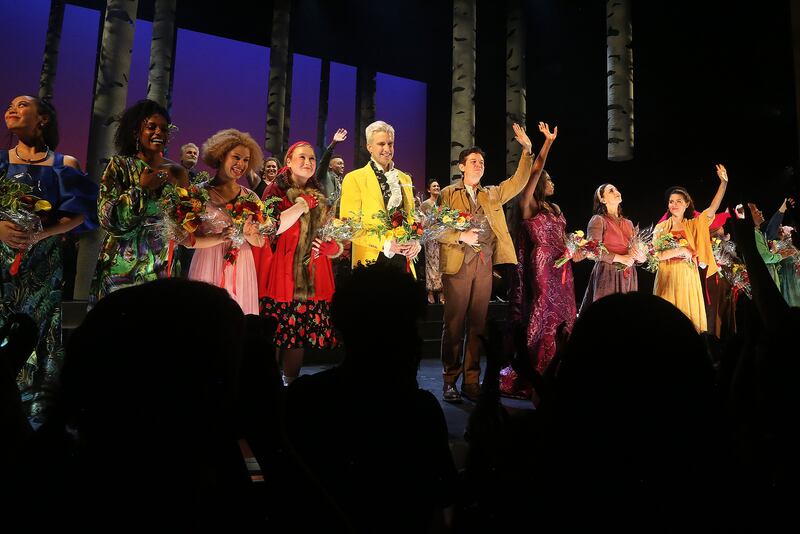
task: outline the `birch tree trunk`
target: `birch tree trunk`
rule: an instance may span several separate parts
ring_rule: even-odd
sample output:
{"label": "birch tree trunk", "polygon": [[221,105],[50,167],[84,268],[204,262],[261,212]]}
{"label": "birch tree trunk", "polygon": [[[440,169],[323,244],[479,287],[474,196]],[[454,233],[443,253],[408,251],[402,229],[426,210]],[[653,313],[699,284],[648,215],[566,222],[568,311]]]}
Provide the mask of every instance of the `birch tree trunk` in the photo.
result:
{"label": "birch tree trunk", "polygon": [[608,145],[607,157],[611,161],[626,161],[633,158],[634,136],[633,66],[632,51],[632,33],[629,0],[607,0],[607,63]]}
{"label": "birch tree trunk", "polygon": [[282,145],[280,153],[281,154],[280,159],[283,160],[290,144],[290,128],[291,110],[292,96],[293,74],[293,53],[290,51],[288,55],[286,73],[286,92],[283,119],[283,128]]}
{"label": "birch tree trunk", "polygon": [[52,101],[53,97],[53,88],[55,81],[57,70],[58,59],[65,7],[65,0],[51,0],[47,34],[46,39],[41,73],[40,77],[38,97]]}
{"label": "birch tree trunk", "polygon": [[476,33],[475,0],[454,0],[453,23],[452,101],[451,118],[451,181],[460,178],[461,174],[458,168],[458,162],[459,154],[463,149],[474,145],[475,127],[475,98]]}
{"label": "birch tree trunk", "polygon": [[289,57],[289,28],[291,4],[291,0],[275,0],[273,7],[273,18],[270,55],[269,92],[268,97],[267,120],[265,136],[265,148],[272,155],[280,154],[284,145],[284,118],[287,90],[287,69]]}
{"label": "birch tree trunk", "polygon": [[366,148],[367,140],[365,134],[365,130],[367,126],[376,120],[375,115],[376,71],[371,68],[357,68],[356,96],[356,118],[355,122],[357,125],[356,136],[354,136],[356,147],[355,151],[354,166],[356,168],[363,166],[369,161],[370,155]]}
{"label": "birch tree trunk", "polygon": [[[108,0],[104,14],[104,20],[97,69],[87,156],[87,171],[90,178],[97,183],[113,151],[113,139],[118,118],[125,109],[138,3],[138,0]],[[99,230],[82,235],[78,245],[78,255],[74,296],[84,301],[88,295],[91,279],[94,272],[103,235]]]}
{"label": "birch tree trunk", "polygon": [[176,0],[155,0],[155,7],[150,56],[150,62],[148,79],[147,98],[156,102],[166,108],[170,107],[171,96],[170,92],[173,62],[175,26]]}
{"label": "birch tree trunk", "polygon": [[526,124],[526,74],[525,69],[526,47],[526,31],[524,15],[521,4],[521,0],[509,0],[507,8],[506,35],[506,176],[510,176],[515,173],[519,160],[521,151],[519,143],[516,142],[512,126],[515,122],[524,128]]}
{"label": "birch tree trunk", "polygon": [[328,107],[330,83],[330,60],[322,60],[319,97],[318,104],[317,137],[316,144],[319,150],[320,158],[327,146],[326,140],[328,113]]}

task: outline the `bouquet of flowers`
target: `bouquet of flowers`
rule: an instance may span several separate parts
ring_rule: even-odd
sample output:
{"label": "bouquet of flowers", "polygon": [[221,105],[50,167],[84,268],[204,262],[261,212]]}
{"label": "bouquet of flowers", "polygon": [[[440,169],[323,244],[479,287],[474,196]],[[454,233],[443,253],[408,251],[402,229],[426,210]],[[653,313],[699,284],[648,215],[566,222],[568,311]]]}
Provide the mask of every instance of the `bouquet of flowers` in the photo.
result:
{"label": "bouquet of flowers", "polygon": [[587,240],[583,231],[579,230],[565,235],[565,242],[566,250],[563,256],[554,262],[554,268],[560,268],[573,258],[576,253],[583,252],[585,256],[590,259],[597,260],[602,252],[608,252],[604,245],[599,241],[592,239]]}
{"label": "bouquet of flowers", "polygon": [[736,263],[742,263],[741,259],[738,257],[735,242],[717,237],[712,237],[712,251],[715,261],[720,268],[724,266],[731,266]]}
{"label": "bouquet of flowers", "polygon": [[272,204],[280,200],[276,196],[262,202],[258,196],[252,193],[244,196],[238,196],[234,202],[226,204],[225,211],[231,219],[233,231],[231,238],[231,244],[224,257],[226,265],[234,265],[238,257],[239,249],[245,240],[244,229],[246,223],[250,222],[258,225],[258,232],[265,236],[277,228],[272,215],[273,209]]}
{"label": "bouquet of flowers", "polygon": [[[14,180],[8,179],[4,176],[0,176],[0,219],[10,221],[23,229],[31,238],[42,231],[42,217],[53,208],[50,202],[33,195],[34,189],[31,185],[21,180],[26,174],[15,175]],[[28,246],[23,250],[18,248],[10,269],[11,276],[18,274],[23,254],[33,246],[34,240],[30,239]]]}
{"label": "bouquet of flowers", "polygon": [[163,190],[161,198],[161,207],[163,212],[162,235],[165,240],[181,242],[187,237],[192,245],[195,240],[194,235],[201,222],[201,217],[209,198],[207,189],[197,184],[193,184],[186,188],[171,184],[167,184]]}
{"label": "bouquet of flowers", "polygon": [[[635,256],[642,255],[646,258],[645,263],[648,258],[653,235],[653,230],[652,225],[640,230],[637,224],[628,244],[629,253]],[[624,264],[615,262],[614,264],[618,270],[625,271],[632,268]]]}
{"label": "bouquet of flowers", "polygon": [[770,251],[779,254],[785,258],[790,258],[798,275],[800,275],[800,252],[793,244],[791,238],[791,226],[788,231],[782,228],[782,235],[786,237],[776,240],[769,242]]}
{"label": "bouquet of flowers", "polygon": [[750,299],[751,295],[751,287],[747,270],[745,266],[741,263],[731,263],[733,264],[722,266],[720,268],[720,272],[729,282],[734,287],[734,291],[743,291]]}
{"label": "bouquet of flowers", "polygon": [[[333,217],[334,211],[335,210],[331,209],[323,225],[317,231],[317,235],[322,242],[332,240],[341,243],[350,241],[360,234],[363,228],[361,211],[357,213],[351,212],[349,217]],[[307,265],[311,262],[311,256],[304,258],[304,264]]]}
{"label": "bouquet of flowers", "polygon": [[668,250],[688,246],[688,241],[683,238],[678,239],[669,232],[664,232],[654,238],[648,250],[648,255],[645,269],[653,273],[657,272],[659,265],[659,261],[657,257],[658,253]]}
{"label": "bouquet of flowers", "polygon": [[362,217],[361,212],[356,213],[351,212],[349,217],[331,217],[322,227],[318,229],[317,234],[322,241],[332,240],[340,242],[350,241],[360,233],[362,229]]}
{"label": "bouquet of flowers", "polygon": [[375,235],[388,239],[393,239],[402,244],[414,241],[420,241],[424,233],[424,216],[421,216],[416,210],[410,214],[406,214],[405,210],[398,207],[393,209],[388,212],[382,211],[373,214],[372,218],[378,221],[376,225],[372,226],[368,229],[368,234]]}
{"label": "bouquet of flowers", "polygon": [[[454,230],[459,232],[463,232],[472,229],[485,230],[485,217],[476,216],[467,212],[463,212],[449,207],[445,205],[439,206],[435,205],[423,214],[424,220],[424,233],[421,240],[424,243],[435,241],[441,234],[447,230]],[[480,251],[480,245],[474,245],[472,248],[476,251]]]}

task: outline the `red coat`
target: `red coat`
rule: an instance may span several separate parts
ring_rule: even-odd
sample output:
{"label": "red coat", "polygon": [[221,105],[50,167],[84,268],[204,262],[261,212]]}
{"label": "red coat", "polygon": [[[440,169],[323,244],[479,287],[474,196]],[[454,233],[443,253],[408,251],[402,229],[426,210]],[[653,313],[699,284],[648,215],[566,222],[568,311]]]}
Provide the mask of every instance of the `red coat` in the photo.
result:
{"label": "red coat", "polygon": [[[259,297],[269,297],[278,302],[288,302],[294,300],[295,285],[294,272],[295,252],[299,243],[301,231],[301,225],[299,220],[278,237],[273,253],[268,245],[263,246],[257,254],[254,249],[259,290]],[[312,252],[310,263],[303,268],[313,269],[314,277],[314,296],[308,300],[321,301],[331,301],[335,289],[332,265],[329,257],[321,256],[314,258]],[[282,212],[292,207],[293,203],[287,198],[285,191],[279,188],[276,184],[272,184],[264,193],[264,198],[278,196],[281,200],[275,204],[276,208]],[[306,236],[306,239],[314,240],[315,236]],[[312,216],[316,210],[312,210]]]}

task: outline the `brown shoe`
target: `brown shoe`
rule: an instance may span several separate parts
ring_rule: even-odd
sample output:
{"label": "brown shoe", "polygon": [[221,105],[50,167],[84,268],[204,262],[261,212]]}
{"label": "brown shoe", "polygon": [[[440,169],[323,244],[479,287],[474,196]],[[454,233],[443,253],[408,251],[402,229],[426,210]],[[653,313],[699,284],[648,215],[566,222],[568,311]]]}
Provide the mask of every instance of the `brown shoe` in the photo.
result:
{"label": "brown shoe", "polygon": [[471,383],[467,384],[462,384],[461,395],[471,401],[477,402],[481,391],[481,387],[479,383]]}
{"label": "brown shoe", "polygon": [[454,384],[445,383],[443,388],[443,392],[442,399],[446,402],[452,403],[456,403],[461,402],[461,396]]}

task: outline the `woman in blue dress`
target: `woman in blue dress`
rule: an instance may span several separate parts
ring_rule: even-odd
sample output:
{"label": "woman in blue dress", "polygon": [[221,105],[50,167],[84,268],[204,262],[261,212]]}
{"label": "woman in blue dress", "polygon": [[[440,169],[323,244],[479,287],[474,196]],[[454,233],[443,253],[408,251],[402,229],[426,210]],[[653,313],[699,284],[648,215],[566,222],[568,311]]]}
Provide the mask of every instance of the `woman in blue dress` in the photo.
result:
{"label": "woman in blue dress", "polygon": [[[96,204],[98,187],[81,170],[76,158],[55,152],[59,140],[56,111],[47,101],[31,96],[18,96],[12,100],[4,115],[7,128],[19,141],[9,150],[0,150],[0,179],[23,182],[31,186],[33,195],[49,202],[52,207],[43,218],[41,233],[28,232],[10,220],[0,220],[0,325],[4,324],[12,313],[24,313],[32,317],[39,327],[38,343],[17,380],[25,407],[30,417],[38,417],[47,405],[57,382],[63,356],[61,336],[61,308],[63,277],[63,250],[66,233],[88,230],[97,227]],[[19,264],[11,269],[20,252]]]}

